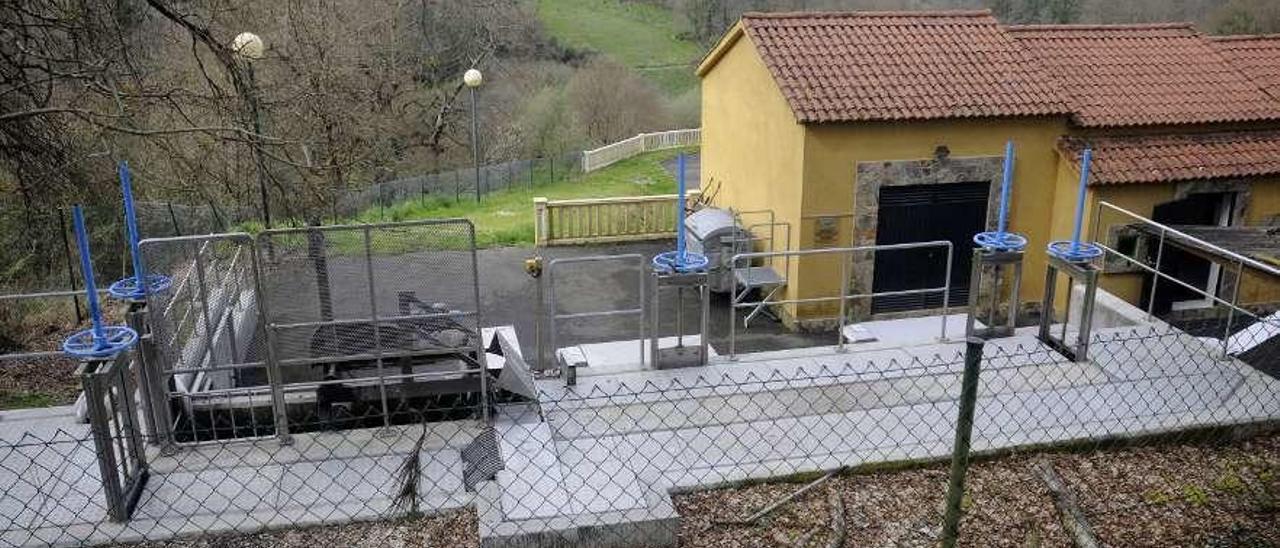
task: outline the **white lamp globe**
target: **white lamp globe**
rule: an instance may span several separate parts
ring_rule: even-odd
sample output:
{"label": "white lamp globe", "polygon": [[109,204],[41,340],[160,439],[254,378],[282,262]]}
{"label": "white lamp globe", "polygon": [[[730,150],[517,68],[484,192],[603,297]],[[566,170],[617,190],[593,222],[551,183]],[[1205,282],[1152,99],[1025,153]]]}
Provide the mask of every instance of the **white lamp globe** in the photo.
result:
{"label": "white lamp globe", "polygon": [[466,86],[473,88],[479,87],[483,81],[482,73],[476,69],[470,69],[465,72],[463,80]]}
{"label": "white lamp globe", "polygon": [[258,35],[249,32],[245,32],[236,36],[233,41],[232,46],[233,51],[238,55],[249,60],[257,60],[262,58],[265,49],[263,41]]}

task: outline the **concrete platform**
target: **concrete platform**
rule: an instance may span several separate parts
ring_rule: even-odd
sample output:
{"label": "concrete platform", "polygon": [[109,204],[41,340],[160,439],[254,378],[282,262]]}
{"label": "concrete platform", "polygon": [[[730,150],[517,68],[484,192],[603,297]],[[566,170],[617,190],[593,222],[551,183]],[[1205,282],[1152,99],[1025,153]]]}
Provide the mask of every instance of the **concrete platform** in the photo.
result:
{"label": "concrete platform", "polygon": [[[652,352],[651,347],[646,340],[643,345],[640,340],[627,340],[599,343],[578,345],[571,348],[576,350],[588,365],[578,369],[578,376],[609,376],[632,372],[648,371]],[[681,338],[673,336],[659,338],[659,352],[682,345],[686,348],[696,349],[702,338],[698,335],[688,335]],[[713,359],[719,356],[711,345],[708,345],[708,360]],[[569,349],[561,349],[557,352],[562,353]]]}
{"label": "concrete platform", "polygon": [[[295,434],[292,445],[282,446],[275,440],[198,446],[163,455],[153,448],[149,449],[150,477],[130,523],[113,523],[108,520],[93,443],[67,435],[57,436],[52,443],[31,444],[29,454],[19,450],[1,456],[0,481],[9,486],[0,500],[0,543],[15,546],[76,546],[108,542],[126,542],[219,532],[243,531],[378,519],[387,515],[399,486],[395,475],[418,439],[420,427],[407,426],[331,433]],[[459,423],[434,423],[421,448],[420,506],[425,514],[472,505],[472,497],[463,491],[459,450],[479,432],[479,425],[470,421]]]}
{"label": "concrete platform", "polygon": [[[601,527],[616,526],[613,537],[645,533],[629,540],[649,545],[674,545],[676,523],[667,520],[671,492],[877,462],[941,458],[951,455],[964,346],[959,342],[905,343],[886,342],[866,351],[835,352],[830,348],[740,356],[737,362],[721,359],[706,368],[632,372],[582,377],[574,388],[552,380],[539,381],[550,440],[542,444],[540,460],[559,463],[561,475],[574,477],[568,500],[588,500],[607,493],[617,502],[605,507],[563,504],[577,513],[551,520],[529,521],[521,509],[504,507],[481,518],[486,546],[517,545],[511,536],[489,542],[498,531],[520,531],[525,546],[587,546],[576,536],[583,526],[593,528],[592,542],[601,542]],[[987,343],[973,442],[976,452],[1032,445],[1154,434],[1191,428],[1280,419],[1280,383],[1235,360],[1223,360],[1197,339],[1157,325],[1096,331],[1092,363],[1069,362],[1027,333]],[[637,508],[637,495],[616,497],[619,489],[661,494]]]}

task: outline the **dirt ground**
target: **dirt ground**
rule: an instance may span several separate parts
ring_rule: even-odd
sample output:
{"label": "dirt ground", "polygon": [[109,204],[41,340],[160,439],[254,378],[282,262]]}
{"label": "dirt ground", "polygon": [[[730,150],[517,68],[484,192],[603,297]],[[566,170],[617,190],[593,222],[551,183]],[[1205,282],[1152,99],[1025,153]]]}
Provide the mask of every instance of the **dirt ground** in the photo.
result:
{"label": "dirt ground", "polygon": [[[1099,540],[1104,546],[1163,547],[1176,546],[1280,548],[1280,433],[1227,444],[1201,443],[1161,445],[1101,451],[1016,454],[975,462],[970,472],[961,528],[961,546],[1066,547],[1073,545],[1061,523],[1049,491],[1032,466],[1041,459],[1051,464],[1074,494]],[[844,547],[934,547],[938,541],[948,473],[946,463],[922,467],[838,475],[752,525],[723,524],[743,518],[795,491],[813,478],[720,489],[677,495],[674,501],[681,516],[680,547],[750,548],[827,547],[832,535],[832,510],[836,496],[843,507]],[[314,545],[432,547],[477,546],[475,513],[461,512],[428,518],[143,544],[140,548],[287,547],[309,548]]]}
{"label": "dirt ground", "polygon": [[[1072,490],[1099,540],[1106,546],[1280,546],[1280,434],[1227,445],[1169,445],[1099,452],[1014,455],[975,463],[970,472],[961,528],[961,544],[969,546],[1053,547],[1073,545],[1060,522],[1049,491],[1032,467],[1039,458],[1049,462]],[[795,490],[800,484],[770,484],[704,492],[677,497],[676,504],[682,516],[681,545],[693,547],[782,546],[813,530],[812,546],[825,546],[831,534],[831,493],[842,499],[846,526],[845,546],[869,547],[934,546],[939,538],[948,472],[946,464],[922,468],[840,476],[753,526],[707,524],[712,520],[745,516]]]}
{"label": "dirt ground", "polygon": [[305,548],[332,547],[381,547],[410,548],[470,546],[479,546],[477,518],[473,511],[458,511],[435,516],[383,522],[362,523],[267,532],[251,535],[217,535],[161,542],[150,542],[126,545],[132,548]]}

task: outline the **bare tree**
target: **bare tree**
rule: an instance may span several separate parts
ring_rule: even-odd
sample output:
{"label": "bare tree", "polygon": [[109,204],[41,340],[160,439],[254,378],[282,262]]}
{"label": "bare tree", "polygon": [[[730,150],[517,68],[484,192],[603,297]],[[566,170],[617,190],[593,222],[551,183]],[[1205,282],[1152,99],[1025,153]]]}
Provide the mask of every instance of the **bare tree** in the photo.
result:
{"label": "bare tree", "polygon": [[600,145],[630,137],[641,131],[666,128],[667,116],[660,95],[649,83],[623,66],[606,58],[597,58],[575,74],[568,84],[567,93],[585,137],[592,145]]}

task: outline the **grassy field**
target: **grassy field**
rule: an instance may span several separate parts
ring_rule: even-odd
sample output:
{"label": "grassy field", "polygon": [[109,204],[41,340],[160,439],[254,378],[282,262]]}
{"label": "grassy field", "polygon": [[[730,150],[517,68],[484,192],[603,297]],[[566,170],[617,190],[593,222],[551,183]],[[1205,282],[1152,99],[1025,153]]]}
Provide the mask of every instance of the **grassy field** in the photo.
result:
{"label": "grassy field", "polygon": [[370,209],[355,220],[363,222],[382,222],[437,218],[468,218],[476,225],[478,246],[533,245],[534,238],[533,198],[568,199],[671,194],[676,190],[675,178],[662,166],[663,162],[676,156],[680,150],[668,150],[641,155],[595,172],[555,181],[548,181],[548,173],[535,172],[533,187],[496,191],[486,195],[480,204],[465,199],[456,203],[449,199],[410,200],[390,207]]}
{"label": "grassy field", "polygon": [[692,63],[696,63],[705,52],[698,43],[678,38],[672,12],[654,5],[616,0],[536,0],[537,14],[551,35],[567,46],[595,51],[611,56],[620,62],[639,71],[665,91],[674,96],[697,85]]}

